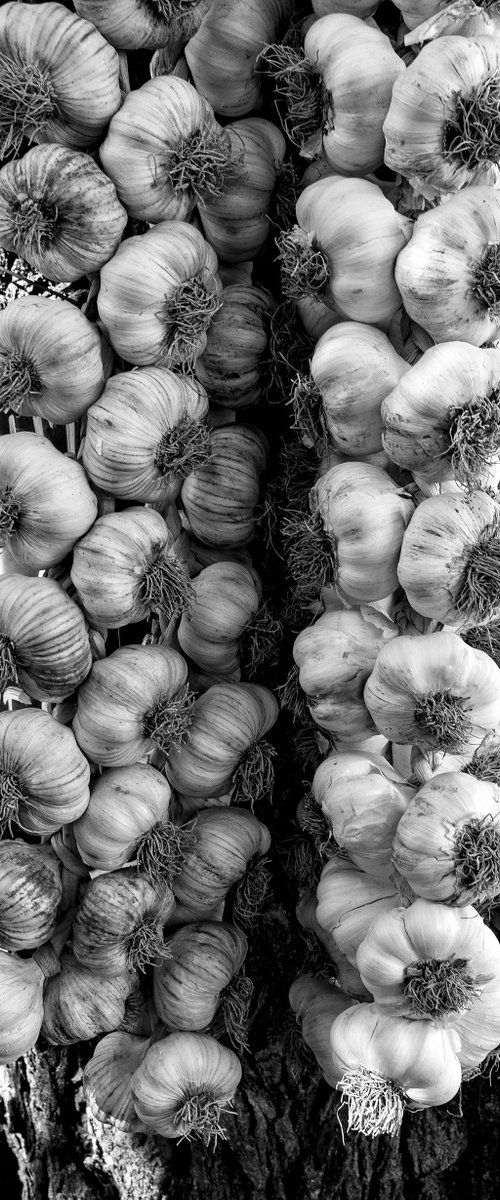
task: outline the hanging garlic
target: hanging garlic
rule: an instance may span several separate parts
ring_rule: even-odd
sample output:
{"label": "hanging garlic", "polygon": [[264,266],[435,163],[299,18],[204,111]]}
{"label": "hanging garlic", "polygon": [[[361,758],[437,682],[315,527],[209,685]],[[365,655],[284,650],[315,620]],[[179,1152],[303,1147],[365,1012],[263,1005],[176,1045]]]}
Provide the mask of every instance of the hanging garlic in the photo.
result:
{"label": "hanging garlic", "polygon": [[83,467],[72,458],[61,453],[47,438],[33,432],[19,432],[14,436],[7,434],[0,437],[0,546],[7,546],[13,557],[23,565],[31,568],[46,569],[62,561],[73,548],[77,540],[91,528],[97,516],[97,499],[90,487]]}
{"label": "hanging garlic", "polygon": [[279,624],[272,617],[266,603],[262,601],[262,585],[257,572],[251,567],[239,562],[219,560],[203,568],[192,582],[194,598],[189,610],[183,613],[177,631],[179,645],[184,654],[203,671],[235,681],[240,679],[242,661],[244,674],[251,675],[259,665],[270,662],[277,651],[280,632]]}
{"label": "hanging garlic", "polygon": [[270,690],[259,684],[222,682],[213,685],[194,701],[190,726],[182,743],[170,750],[165,770],[171,785],[179,792],[193,798],[214,797],[232,791],[233,800],[247,800],[253,803],[272,792],[274,777],[272,760],[275,751],[264,738],[276,721],[279,709],[277,700]]}
{"label": "hanging garlic", "polygon": [[20,574],[0,576],[0,692],[10,683],[21,686],[32,699],[44,701],[59,701],[71,695],[89,673],[93,661],[84,617],[80,609],[57,582],[46,577],[28,578]]}
{"label": "hanging garlic", "polygon": [[268,367],[270,328],[270,318],[276,307],[273,297],[266,289],[249,283],[234,283],[224,287],[222,294],[222,306],[216,314],[208,331],[206,348],[196,361],[195,370],[197,378],[209,394],[211,402],[225,408],[238,409],[252,405],[266,398],[269,383],[268,376]]}
{"label": "hanging garlic", "polygon": [[196,227],[180,220],[161,221],[141,235],[128,238],[101,271],[101,284],[98,299],[99,314],[113,347],[127,362],[142,366],[154,365],[170,368],[183,365],[191,366],[206,346],[207,332],[213,317],[221,303],[222,284],[217,272],[217,255]]}
{"label": "hanging garlic", "polygon": [[78,149],[92,145],[102,136],[110,119],[120,106],[119,59],[115,51],[95,28],[59,3],[46,3],[29,6],[10,2],[2,5],[0,13],[0,52],[2,73],[0,84],[0,158],[10,152],[19,153],[24,140],[57,143]]}
{"label": "hanging garlic", "polygon": [[379,730],[392,742],[405,745],[415,745],[424,750],[445,750],[462,755],[466,763],[487,733],[496,728],[500,721],[500,669],[487,654],[468,645],[454,632],[440,631],[415,637],[404,635],[382,646],[364,690],[364,700]]}
{"label": "hanging garlic", "polygon": [[174,907],[174,897],[166,883],[158,890],[146,876],[130,868],[96,876],[90,881],[73,920],[73,948],[75,959],[90,971],[109,978],[121,976],[128,970],[144,970],[147,965],[156,961],[165,953],[163,927]]}
{"label": "hanging garlic", "polygon": [[314,935],[314,940],[325,950],[332,967],[331,975],[335,975],[335,981],[342,992],[353,999],[358,1000],[372,1000],[371,994],[364,985],[357,968],[340,949],[331,934],[320,925],[316,915],[318,900],[315,892],[309,890],[303,894],[295,909],[297,919],[302,928]]}
{"label": "hanging garlic", "polygon": [[118,200],[114,186],[89,155],[68,149],[56,144],[46,144],[32,148],[22,158],[6,164],[0,171],[0,246],[25,258],[33,269],[48,279],[57,282],[72,282],[87,274],[97,271],[115,254],[127,221],[127,214]]}
{"label": "hanging garlic", "polygon": [[245,1046],[245,1023],[252,987],[246,976],[238,975],[247,954],[248,942],[244,932],[227,922],[192,922],[177,930],[167,941],[168,958],[153,969],[153,992],[156,1011],[169,1032],[207,1030],[217,1014],[227,1035],[237,1050]]}
{"label": "hanging garlic", "polygon": [[332,1066],[338,1077],[337,1087],[341,1094],[341,1108],[347,1106],[347,1129],[372,1137],[384,1133],[394,1137],[399,1133],[405,1110],[415,1111],[444,1104],[456,1094],[461,1084],[461,1069],[459,1059],[460,1038],[455,1030],[442,1029],[427,1021],[410,1021],[380,1013],[375,1004],[362,1004],[347,1009],[336,1018],[331,1028]]}
{"label": "hanging garlic", "polygon": [[353,753],[330,753],[320,764],[313,777],[312,790],[315,801],[324,813],[336,843],[347,852],[352,862],[360,869],[385,883],[391,870],[392,844],[397,825],[416,789],[404,781],[382,755],[358,752],[353,749]]}
{"label": "hanging garlic", "polygon": [[216,112],[228,117],[237,117],[261,109],[263,100],[261,79],[256,69],[256,61],[265,44],[274,41],[279,30],[292,15],[293,5],[292,0],[234,0],[229,6],[225,0],[213,0],[200,25],[185,47],[185,56],[197,91],[208,99]]}
{"label": "hanging garlic", "polygon": [[143,620],[153,611],[161,613],[168,620],[179,612],[190,600],[190,581],[175,551],[173,538],[163,517],[152,508],[133,507],[108,513],[98,519],[88,533],[74,547],[71,578],[88,619],[98,627],[117,628]]}
{"label": "hanging garlic", "polygon": [[315,723],[346,743],[356,744],[375,733],[375,725],[363,701],[363,689],[381,647],[386,641],[398,635],[398,628],[389,618],[366,605],[359,610],[326,611],[313,625],[303,630],[294,641],[293,656],[299,672],[299,684],[305,695],[308,709]]}
{"label": "hanging garlic", "polygon": [[486,904],[500,895],[500,787],[462,772],[437,773],[418,790],[398,823],[393,844],[393,861],[398,871],[408,882],[414,893],[427,899],[460,906]]}
{"label": "hanging garlic", "polygon": [[457,1029],[457,1021],[464,1012],[480,1016],[484,990],[494,979],[497,993],[500,989],[500,946],[495,936],[472,905],[458,908],[419,898],[407,907],[380,914],[374,918],[357,952],[356,961],[362,977],[380,1011],[391,1015],[432,1022]]}
{"label": "hanging garlic", "polygon": [[269,240],[270,228],[269,214],[273,195],[278,184],[286,152],[286,141],[280,130],[266,118],[251,116],[224,127],[230,142],[231,156],[225,185],[219,196],[205,198],[199,209],[199,217],[205,236],[222,262],[234,263],[252,260],[261,253]]}
{"label": "hanging garlic", "polygon": [[200,1138],[206,1144],[225,1136],[221,1121],[222,1114],[232,1112],[231,1103],[241,1078],[241,1065],[235,1053],[208,1035],[191,1032],[173,1033],[150,1046],[142,1062],[133,1076],[131,1087],[137,1114],[144,1125],[165,1137],[178,1138],[183,1136]]}
{"label": "hanging garlic", "polygon": [[176,31],[182,32],[186,25],[188,32],[196,29],[201,18],[208,9],[212,0],[152,0],[147,5],[141,0],[75,0],[74,6],[79,15],[93,22],[103,35],[112,45],[122,49],[151,49],[164,46]]}
{"label": "hanging garlic", "polygon": [[105,658],[95,662],[88,678],[78,691],[78,705],[73,724],[74,735],[85,754],[93,761],[105,767],[123,767],[144,759],[158,746],[167,755],[177,741],[182,741],[191,720],[192,698],[186,688],[188,668],[181,654],[165,645],[127,645],[120,647]]}
{"label": "hanging garlic", "polygon": [[190,474],[183,483],[180,498],[191,532],[202,542],[223,550],[242,547],[251,540],[255,530],[256,510],[260,497],[261,476],[267,465],[269,447],[265,435],[256,427],[239,424],[224,424],[212,429],[210,437],[211,454],[207,463]]}
{"label": "hanging garlic", "polygon": [[131,217],[153,223],[170,220],[188,220],[196,205],[209,201],[224,190],[231,167],[231,144],[228,134],[216,121],[211,106],[195,89],[192,84],[171,74],[151,78],[126,96],[123,104],[110,123],[107,135],[100,147],[99,154],[102,166],[115,185],[119,198]]}
{"label": "hanging garlic", "polygon": [[[379,452],[382,448],[381,403],[408,370],[408,365],[394,349],[386,335],[376,327],[355,321],[341,321],[321,335],[316,344],[310,365],[310,379],[305,376],[294,392],[294,410],[298,426],[313,433],[317,408],[325,433],[337,450],[355,459]],[[320,433],[316,426],[316,437]]]}
{"label": "hanging garlic", "polygon": [[0,713],[0,832],[3,836],[13,822],[24,831],[47,836],[80,817],[88,805],[90,769],[87,760],[81,752],[70,729],[59,723],[46,711],[32,706]]}
{"label": "hanging garlic", "polygon": [[351,461],[330,467],[317,481],[309,494],[310,515],[285,517],[284,528],[289,547],[289,568],[301,594],[318,596],[322,588],[335,585],[349,603],[359,604],[385,598],[397,587],[397,567],[403,534],[415,508],[410,495],[395,483],[385,471],[368,463]]}
{"label": "hanging garlic", "polygon": [[468,186],[417,217],[409,243],[399,253],[395,263],[394,277],[408,315],[427,331],[435,342],[464,341],[480,346],[495,339],[500,332],[500,295],[498,282],[499,252],[500,192],[492,187]]}
{"label": "hanging garlic", "polygon": [[96,974],[77,961],[71,951],[64,951],[61,957],[59,973],[46,981],[43,997],[43,1018],[41,1032],[47,1041],[54,1045],[66,1046],[79,1041],[91,1039],[102,1033],[107,1033],[118,1028],[125,1011],[125,1003],[133,984],[134,974],[129,971],[110,979],[104,977],[97,979]]}
{"label": "hanging garlic", "polygon": [[100,398],[88,411],[82,460],[90,479],[103,491],[124,500],[152,504],[162,509],[174,502],[180,491],[184,478],[207,461],[211,452],[207,422],[208,400],[203,387],[194,380],[186,378],[161,367],[148,367],[117,374],[109,380]]}
{"label": "hanging garlic", "polygon": [[323,1077],[331,1087],[335,1087],[338,1077],[332,1070],[332,1060],[330,1038],[330,1031],[333,1021],[342,1011],[356,1003],[351,997],[347,997],[325,980],[308,974],[303,974],[296,977],[289,990],[289,1002],[301,1031],[304,1042],[312,1051],[321,1070]]}
{"label": "hanging garlic", "polygon": [[100,396],[112,366],[111,351],[97,329],[75,305],[55,297],[29,295],[16,298],[0,312],[0,410],[26,416],[38,416],[58,424],[67,424],[79,418]]}
{"label": "hanging garlic", "polygon": [[467,494],[442,494],[424,499],[417,507],[403,536],[397,576],[414,610],[446,625],[461,628],[489,623],[500,617],[500,509],[496,500],[486,491],[477,489]]}
{"label": "hanging garlic", "polygon": [[0,841],[0,949],[4,951],[26,951],[40,946],[52,936],[57,924],[62,897],[62,888],[60,863],[50,846],[28,845],[20,839],[9,841]]}
{"label": "hanging garlic", "polygon": [[92,789],[89,805],[82,817],[72,825],[77,848],[83,862],[96,871],[114,871],[134,858],[139,870],[145,873],[153,883],[165,882],[170,885],[174,874],[180,868],[183,840],[182,833],[172,825],[171,808],[172,794],[168,782],[157,769],[142,763],[104,771],[97,779]]}
{"label": "hanging garlic", "polygon": [[193,921],[219,919],[212,916],[217,907],[223,903],[232,885],[244,877],[252,860],[265,855],[269,849],[271,840],[269,830],[249,810],[232,806],[207,808],[197,814],[192,827],[194,838],[192,848],[186,853],[182,869],[174,878],[172,887],[177,901],[175,916],[183,918],[175,923],[186,924]]}
{"label": "hanging garlic", "polygon": [[[151,1043],[151,1036],[137,1036],[125,1031],[109,1033],[100,1040],[83,1071],[82,1084],[87,1104],[94,1117],[102,1123],[120,1131],[133,1132],[144,1131],[147,1129],[137,1115],[131,1092],[131,1080],[136,1070],[142,1061]],[[106,984],[115,985],[115,981],[106,980]],[[105,982],[99,979],[99,984]]]}
{"label": "hanging garlic", "polygon": [[453,341],[429,347],[383,399],[381,409],[383,446],[390,457],[401,467],[414,472],[431,484],[455,478],[469,486],[487,486],[491,467],[500,462],[500,430],[498,397],[500,389],[500,351]]}
{"label": "hanging garlic", "polygon": [[337,946],[346,956],[350,962],[356,965],[356,952],[366,933],[372,919],[379,912],[384,912],[400,905],[400,897],[390,879],[388,871],[385,882],[357,868],[351,863],[344,860],[332,859],[323,868],[317,890],[318,903],[316,913],[317,921],[332,937]]}

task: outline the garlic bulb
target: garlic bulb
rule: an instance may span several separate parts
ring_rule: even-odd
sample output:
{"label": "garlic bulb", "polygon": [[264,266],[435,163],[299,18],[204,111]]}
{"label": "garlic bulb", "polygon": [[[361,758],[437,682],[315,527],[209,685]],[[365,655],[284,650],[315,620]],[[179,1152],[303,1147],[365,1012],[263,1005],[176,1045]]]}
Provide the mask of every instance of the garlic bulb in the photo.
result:
{"label": "garlic bulb", "polygon": [[192,922],[177,930],[167,941],[168,958],[154,968],[153,981],[155,1009],[169,1031],[202,1031],[207,1029],[220,1008],[225,1018],[225,1031],[234,1043],[235,1037],[244,1038],[243,1023],[246,1014],[243,996],[238,994],[236,977],[242,966],[248,950],[247,938],[242,931],[227,922]]}
{"label": "garlic bulb", "polygon": [[13,822],[26,832],[48,835],[77,819],[86,809],[89,799],[90,768],[71,731],[42,709],[31,706],[0,713],[0,831],[3,835]]}
{"label": "garlic bulb", "polygon": [[88,674],[92,663],[92,655],[84,617],[80,609],[57,582],[46,577],[28,578],[22,575],[13,574],[0,576],[0,690],[10,683],[21,686],[33,700],[59,701],[71,695]]}
{"label": "garlic bulb", "polygon": [[5,249],[21,255],[35,271],[55,282],[72,282],[87,274],[97,271],[115,254],[127,221],[127,214],[118,200],[114,186],[89,155],[68,149],[56,144],[44,144],[29,150],[22,158],[5,164],[0,171],[0,244]]}
{"label": "garlic bulb", "polygon": [[222,284],[217,272],[217,255],[196,227],[180,220],[161,221],[141,235],[128,238],[102,270],[98,304],[99,314],[113,347],[127,362],[142,366],[156,365],[171,368],[182,365],[191,366],[205,348],[208,328],[221,302]]}
{"label": "garlic bulb", "polygon": [[255,404],[266,397],[268,386],[268,365],[270,329],[270,319],[276,305],[271,293],[259,286],[242,283],[234,283],[224,287],[222,294],[222,306],[216,314],[208,331],[206,348],[198,358],[195,367],[196,377],[207,391],[212,402],[224,408],[238,409]]}
{"label": "garlic bulb", "polygon": [[419,898],[406,908],[396,909],[375,916],[357,952],[356,961],[362,977],[380,1011],[397,1016],[420,1020],[430,1020],[441,1025],[457,1027],[457,1019],[462,1013],[480,1014],[482,997],[487,985],[495,979],[496,991],[500,990],[500,944],[473,906],[455,907]]}
{"label": "garlic bulb", "polygon": [[134,503],[148,503],[164,510],[179,494],[184,478],[207,461],[211,452],[207,421],[208,399],[203,387],[194,380],[175,374],[163,367],[145,367],[114,375],[108,382],[100,398],[88,411],[83,449],[83,464],[90,478],[102,491]]}
{"label": "garlic bulb", "polygon": [[100,396],[112,366],[111,351],[97,329],[75,305],[58,298],[31,295],[18,297],[0,312],[0,410],[28,416],[38,416],[59,424],[67,424],[79,418]]}
{"label": "garlic bulb", "polygon": [[96,978],[96,974],[77,961],[71,951],[63,951],[60,962],[60,972],[46,981],[43,997],[43,1020],[40,1032],[51,1044],[65,1046],[83,1040],[91,1039],[100,1034],[110,1032],[117,1029],[124,1015],[126,999],[131,989],[134,977],[131,971],[110,979]]}
{"label": "garlic bulb", "polygon": [[460,906],[485,904],[500,895],[500,787],[462,772],[437,773],[422,786],[410,802],[397,827],[393,844],[393,861],[399,873],[408,881],[414,893],[427,899]]}
{"label": "garlic bulb", "polygon": [[99,518],[74,548],[71,578],[89,620],[98,627],[117,628],[140,621],[150,615],[152,611],[161,613],[168,620],[189,602],[190,592],[189,579],[175,551],[175,541],[163,517],[152,508],[132,507],[116,512],[110,512]]}
{"label": "garlic bulb", "polygon": [[373,876],[344,860],[332,859],[323,868],[317,889],[317,903],[316,917],[318,922],[332,937],[337,946],[352,964],[356,966],[356,955],[358,947],[365,936],[371,921],[378,912],[383,912],[400,906],[400,898],[387,872],[385,881]]}
{"label": "garlic bulb", "polygon": [[73,920],[73,950],[75,958],[90,971],[112,979],[134,969],[144,970],[145,966],[156,961],[164,952],[163,927],[174,906],[174,895],[165,883],[160,891],[143,875],[130,868],[96,876],[90,881]]}
{"label": "garlic bulb", "polygon": [[97,499],[90,487],[83,467],[72,458],[61,453],[47,438],[31,432],[19,432],[14,436],[7,434],[0,437],[0,473],[2,481],[0,493],[0,546],[8,546],[10,552],[21,565],[38,569],[46,569],[61,562],[93,524],[97,516]]}
{"label": "garlic bulb", "polygon": [[152,223],[170,220],[188,220],[197,203],[202,204],[219,195],[225,188],[228,175],[231,171],[231,143],[227,132],[217,122],[210,104],[196,91],[192,84],[171,74],[150,79],[126,96],[123,104],[110,123],[107,135],[99,150],[100,159],[104,169],[115,185],[119,199],[132,217]]}
{"label": "garlic bulb", "polygon": [[446,625],[461,628],[489,623],[500,617],[500,510],[497,501],[486,491],[477,489],[465,495],[442,494],[424,499],[417,507],[403,536],[397,576],[414,610]]}
{"label": "garlic bulb", "polygon": [[472,649],[454,632],[440,631],[415,637],[402,636],[382,646],[364,690],[364,700],[378,728],[389,740],[398,744],[415,745],[424,750],[445,750],[462,755],[466,763],[486,735],[500,723],[500,669],[484,651]]}
{"label": "garlic bulb", "polygon": [[347,852],[352,862],[360,869],[385,883],[391,868],[393,838],[399,821],[415,792],[415,787],[405,782],[381,755],[358,752],[353,746],[353,752],[331,753],[321,762],[314,775],[312,785],[314,800],[324,813],[336,843]]}
{"label": "garlic bulb", "polygon": [[2,5],[0,13],[0,53],[2,61],[2,76],[0,84],[0,157],[4,158],[9,150],[19,154],[23,140],[56,143],[75,148],[84,148],[98,141],[121,102],[118,55],[94,26],[57,3],[29,6],[10,2]]}
{"label": "garlic bulb", "polygon": [[269,447],[266,437],[258,428],[241,424],[224,424],[212,429],[210,438],[211,450],[209,461],[185,478],[181,491],[181,502],[187,518],[190,530],[196,538],[210,546],[216,546],[223,550],[241,547],[251,540],[255,530],[257,504],[260,498],[261,476],[267,465]]}
{"label": "garlic bulb", "polygon": [[206,1144],[222,1135],[221,1120],[222,1114],[231,1110],[230,1105],[241,1078],[241,1065],[235,1053],[208,1035],[194,1032],[173,1033],[150,1046],[142,1062],[133,1076],[131,1087],[137,1114],[144,1125],[165,1137],[177,1138],[181,1136],[198,1137]]}
{"label": "garlic bulb", "polygon": [[360,1132],[367,1136],[377,1136],[383,1132],[395,1137],[399,1132],[405,1109],[417,1110],[444,1104],[456,1094],[461,1084],[461,1068],[459,1060],[460,1038],[455,1030],[442,1029],[427,1021],[410,1021],[380,1013],[375,1004],[362,1004],[347,1009],[336,1018],[331,1028],[332,1068],[338,1076],[337,1088],[341,1093],[341,1103],[347,1106],[348,1130]]}
{"label": "garlic bulb", "polygon": [[0,949],[4,951],[25,951],[40,946],[52,936],[57,924],[62,897],[62,888],[60,864],[51,846],[28,845],[18,838],[11,841],[0,841]]}
{"label": "garlic bulb", "polygon": [[106,767],[123,767],[137,762],[153,752],[155,745],[168,754],[176,742],[182,740],[191,719],[192,698],[186,688],[188,668],[184,658],[176,651],[161,645],[124,645],[107,657],[95,662],[87,680],[79,689],[77,711],[72,725],[77,743],[92,761]]}
{"label": "garlic bulb", "polygon": [[172,823],[170,810],[172,795],[168,782],[157,769],[142,763],[103,771],[94,784],[88,807],[80,819],[73,823],[73,831],[77,848],[83,862],[96,871],[114,871],[134,858],[139,869],[149,876],[152,882],[164,880],[169,883],[180,863],[182,839]]}

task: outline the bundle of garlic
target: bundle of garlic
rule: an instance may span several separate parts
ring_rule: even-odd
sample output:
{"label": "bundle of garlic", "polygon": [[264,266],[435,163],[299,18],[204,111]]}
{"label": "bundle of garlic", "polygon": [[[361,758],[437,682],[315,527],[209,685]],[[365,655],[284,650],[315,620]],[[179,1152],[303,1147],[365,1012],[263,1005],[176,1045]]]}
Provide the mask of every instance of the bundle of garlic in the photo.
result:
{"label": "bundle of garlic", "polygon": [[[307,15],[298,0],[76,0],[72,8],[47,0],[35,5],[6,3],[0,14],[0,242],[10,271],[17,255],[26,259],[27,296],[7,291],[0,317],[0,873],[1,1061],[10,1064],[36,1046],[97,1042],[83,1076],[89,1110],[112,1129],[215,1143],[234,1127],[234,1101],[252,1045],[247,956],[261,989],[256,1010],[283,984],[302,1034],[353,1133],[397,1135],[405,1112],[446,1104],[499,1044],[500,955],[493,911],[500,900],[500,603],[498,590],[499,370],[498,37],[495,12],[479,14],[470,0],[443,10],[436,0],[402,0],[390,17],[371,0],[314,0]],[[264,952],[252,926],[267,896],[271,840],[296,811],[293,835],[276,875],[279,946]],[[286,978],[283,895],[291,907],[285,862],[301,886],[291,903],[309,950],[298,979]]]}

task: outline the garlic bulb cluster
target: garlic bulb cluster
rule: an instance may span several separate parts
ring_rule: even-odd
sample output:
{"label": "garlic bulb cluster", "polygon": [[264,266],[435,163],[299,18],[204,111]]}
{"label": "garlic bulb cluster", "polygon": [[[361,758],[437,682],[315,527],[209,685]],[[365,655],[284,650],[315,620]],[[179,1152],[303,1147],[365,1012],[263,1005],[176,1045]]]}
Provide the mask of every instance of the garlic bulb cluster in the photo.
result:
{"label": "garlic bulb cluster", "polygon": [[[447,1104],[500,1043],[500,211],[498,14],[436,0],[400,0],[397,13],[378,13],[374,0],[49,0],[3,5],[0,13],[0,243],[6,280],[0,313],[0,1063],[14,1064],[40,1037],[56,1049],[99,1038],[84,1072],[84,1092],[96,1119],[123,1131],[216,1144],[240,1118],[234,1099],[252,1050],[253,963],[265,1003],[289,996],[298,1032],[336,1096],[340,1123],[366,1136],[397,1135],[407,1112]],[[269,893],[272,840],[285,832],[274,881],[281,945],[269,948],[253,927]],[[307,945],[294,982],[285,937]]]}

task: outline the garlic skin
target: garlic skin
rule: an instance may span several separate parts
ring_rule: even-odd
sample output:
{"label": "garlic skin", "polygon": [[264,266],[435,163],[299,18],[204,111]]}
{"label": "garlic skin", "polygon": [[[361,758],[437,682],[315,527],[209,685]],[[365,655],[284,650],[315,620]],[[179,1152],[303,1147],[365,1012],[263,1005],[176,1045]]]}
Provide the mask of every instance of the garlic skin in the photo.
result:
{"label": "garlic skin", "polygon": [[225,1111],[231,1111],[230,1104],[241,1079],[242,1067],[235,1053],[208,1035],[191,1032],[173,1033],[150,1046],[143,1060],[132,1078],[131,1089],[137,1113],[144,1125],[165,1137],[196,1136],[207,1142],[221,1134],[220,1116]]}
{"label": "garlic skin", "polygon": [[86,811],[73,825],[73,831],[79,854],[85,863],[94,870],[114,871],[135,857],[139,847],[144,851],[144,845],[156,827],[158,840],[162,828],[170,819],[170,810],[172,795],[170,786],[159,770],[142,763],[135,764],[104,771],[94,784]]}
{"label": "garlic skin", "polygon": [[133,984],[133,972],[127,972],[113,979],[97,978],[95,974],[77,961],[71,951],[63,951],[60,962],[61,969],[59,973],[46,981],[43,996],[43,1020],[40,1033],[53,1045],[66,1046],[79,1041],[91,1039],[100,1034],[111,1032],[117,1028],[123,1018],[126,1000]]}
{"label": "garlic skin", "polygon": [[0,829],[3,835],[13,820],[25,832],[41,835],[48,835],[79,818],[87,807],[89,800],[90,767],[86,757],[82,754],[70,729],[59,723],[46,711],[31,706],[0,714]]}
{"label": "garlic skin", "polygon": [[228,263],[251,261],[260,254],[269,240],[270,224],[268,216],[274,191],[278,183],[286,151],[286,140],[278,128],[265,118],[251,116],[224,127],[231,146],[231,155],[226,182],[220,195],[206,198],[199,209],[200,222],[205,236],[221,260]]}
{"label": "garlic skin", "polygon": [[121,1131],[131,1132],[146,1131],[146,1127],[138,1118],[131,1094],[131,1080],[151,1043],[150,1036],[136,1036],[125,1031],[119,1031],[108,1034],[100,1040],[84,1069],[82,1083],[87,1103],[94,1117],[102,1123]]}
{"label": "garlic skin", "polygon": [[455,1030],[444,1030],[428,1022],[410,1021],[380,1013],[375,1004],[362,1004],[347,1009],[336,1018],[331,1029],[332,1069],[338,1076],[337,1086],[348,1109],[348,1128],[372,1137],[384,1132],[394,1136],[399,1132],[405,1108],[415,1111],[444,1104],[456,1094],[461,1084],[461,1068],[458,1056],[461,1042]]}
{"label": "garlic skin", "polygon": [[88,411],[83,451],[83,464],[90,478],[101,490],[133,503],[149,503],[163,510],[176,500],[185,477],[209,457],[208,400],[204,388],[194,380],[177,375],[163,367],[145,367],[114,375],[108,382],[101,396]]}
{"label": "garlic skin", "polygon": [[47,569],[61,562],[94,523],[98,509],[97,498],[89,486],[83,466],[67,455],[63,454],[46,438],[36,433],[19,432],[14,436],[7,434],[0,437],[0,473],[2,481],[0,496],[0,545],[5,546],[20,565],[32,569]]}
{"label": "garlic skin", "polygon": [[44,144],[29,150],[22,158],[5,164],[0,171],[0,245],[5,249],[21,255],[35,271],[54,282],[74,282],[83,275],[97,271],[115,254],[127,221],[127,214],[119,201],[113,184],[94,162],[90,155],[67,149],[60,145]]}
{"label": "garlic skin", "polygon": [[344,860],[332,859],[323,868],[317,890],[317,903],[316,918],[323,929],[332,936],[334,943],[355,967],[357,949],[365,936],[371,921],[377,913],[400,907],[400,897],[392,883],[388,872],[385,882],[370,875]]}
{"label": "garlic skin", "polygon": [[38,1038],[43,1018],[43,990],[45,979],[44,974],[34,957],[22,958],[12,954],[0,953],[0,1065],[13,1063],[29,1051],[35,1044]]}
{"label": "garlic skin", "polygon": [[313,934],[315,939],[324,950],[332,965],[332,972],[335,976],[335,982],[344,994],[357,1001],[362,1000],[371,1000],[372,996],[363,983],[357,967],[352,963],[338,946],[334,938],[319,922],[316,915],[318,903],[316,893],[309,889],[302,896],[296,907],[297,920],[303,929]]}
{"label": "garlic skin", "polygon": [[2,690],[9,683],[21,686],[33,700],[59,702],[72,694],[89,673],[92,663],[91,649],[83,613],[57,582],[47,577],[26,578],[23,574],[0,576],[0,686]]}
{"label": "garlic skin", "polygon": [[224,901],[232,885],[244,876],[252,859],[266,854],[270,847],[271,841],[269,830],[248,810],[234,806],[226,807],[209,807],[197,814],[193,827],[194,845],[186,853],[181,871],[176,875],[172,885],[177,902],[176,911],[178,915],[182,914],[182,925],[191,921],[221,919],[221,913],[214,917],[214,912]]}
{"label": "garlic skin", "polygon": [[0,949],[4,951],[26,951],[40,946],[52,936],[57,924],[62,897],[61,866],[51,846],[28,845],[20,839],[9,841],[0,841]]}
{"label": "garlic skin", "polygon": [[415,637],[402,635],[382,647],[364,689],[364,699],[377,727],[389,741],[404,745],[414,745],[423,750],[446,750],[461,756],[463,762],[469,761],[487,733],[496,728],[500,721],[500,669],[486,653],[468,646],[455,632],[440,631]]}
{"label": "garlic skin", "polygon": [[96,876],[90,881],[75,915],[73,926],[73,953],[79,963],[90,971],[108,978],[116,978],[133,969],[142,970],[164,953],[163,926],[174,908],[174,896],[166,884],[160,892],[151,884],[147,877],[131,868]]}
{"label": "garlic skin", "polygon": [[[1,158],[12,146],[18,154],[25,137],[31,142],[56,143],[76,149],[92,146],[102,136],[112,115],[119,109],[121,102],[118,55],[96,28],[59,4],[46,2],[43,6],[25,7],[10,2],[2,5],[0,13],[0,52],[4,60],[0,99],[2,110],[2,127],[8,124],[12,112],[11,127],[1,151]],[[14,103],[11,94],[15,88],[17,93]]]}
{"label": "garlic skin", "polygon": [[473,906],[455,907],[420,898],[405,908],[391,910],[375,917],[358,949],[356,959],[362,979],[373,995],[374,1000],[381,1012],[416,1020],[425,1020],[455,1028],[463,1013],[480,1014],[485,987],[495,981],[497,993],[500,989],[500,944]]}
{"label": "garlic skin", "polygon": [[38,416],[59,424],[68,424],[82,416],[101,394],[112,368],[112,353],[98,330],[76,306],[62,299],[31,295],[18,297],[0,312],[0,409],[25,416]]}
{"label": "garlic skin", "polygon": [[208,331],[206,348],[196,361],[195,370],[197,378],[210,395],[211,402],[223,407],[238,410],[255,404],[266,397],[268,386],[267,357],[269,353],[270,319],[276,308],[276,303],[270,292],[262,287],[241,282],[225,285],[222,294],[222,306],[216,314]]}
{"label": "garlic skin", "polygon": [[430,210],[419,215],[414,225],[411,240],[400,251],[396,260],[394,276],[407,312],[437,343],[459,340],[481,346],[496,339],[499,333],[497,265],[498,245],[500,238],[500,192],[494,188],[474,185],[465,187]]}
{"label": "garlic skin", "polygon": [[92,22],[112,45],[120,49],[153,49],[166,46],[176,31],[183,32],[186,26],[186,37],[197,28],[204,14],[210,6],[211,0],[161,0],[161,6],[157,4],[145,5],[142,0],[75,0],[74,6],[78,14]]}
{"label": "garlic skin", "polygon": [[353,747],[353,752],[332,753],[321,762],[313,777],[312,790],[316,803],[324,813],[336,843],[347,852],[355,866],[385,883],[391,870],[393,838],[400,820],[416,790],[414,786],[407,784],[381,755],[358,752]]}
{"label": "garlic skin", "polygon": [[223,550],[238,549],[251,541],[255,531],[256,509],[260,498],[261,476],[268,464],[269,446],[267,439],[258,427],[230,423],[218,426],[210,431],[211,454],[207,463],[190,474],[184,481],[180,496],[190,533],[203,544]]}
{"label": "garlic skin", "polygon": [[158,746],[166,753],[184,733],[189,722],[191,701],[186,689],[188,670],[186,661],[178,651],[159,645],[123,645],[107,657],[94,663],[88,678],[79,690],[77,709],[73,723],[73,730],[77,743],[90,760],[106,767],[125,767],[144,759]]}
{"label": "garlic skin", "polygon": [[416,794],[398,823],[393,844],[393,861],[398,871],[408,882],[414,893],[426,899],[463,907],[469,905],[479,906],[496,899],[500,893],[500,787],[463,772],[453,771],[434,775]]}
{"label": "garlic skin", "polygon": [[175,931],[167,942],[169,957],[153,969],[153,989],[155,1009],[169,1031],[201,1031],[207,1029],[215,1015],[223,992],[241,969],[248,950],[248,940],[243,932],[227,922],[192,922]]}

